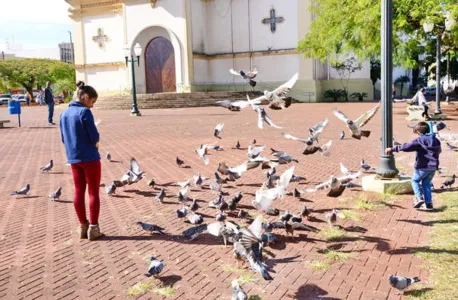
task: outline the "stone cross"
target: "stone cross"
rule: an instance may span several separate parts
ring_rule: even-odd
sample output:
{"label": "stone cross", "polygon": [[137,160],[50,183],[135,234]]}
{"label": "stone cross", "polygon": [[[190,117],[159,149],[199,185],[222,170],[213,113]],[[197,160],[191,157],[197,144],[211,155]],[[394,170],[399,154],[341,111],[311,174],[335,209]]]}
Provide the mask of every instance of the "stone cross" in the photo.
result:
{"label": "stone cross", "polygon": [[263,24],[270,24],[271,32],[274,33],[275,33],[276,29],[276,23],[281,23],[285,20],[284,19],[283,17],[276,17],[276,12],[274,8],[273,7],[270,11],[270,18],[264,18],[262,21]]}
{"label": "stone cross", "polygon": [[93,41],[98,43],[98,45],[101,49],[104,45],[104,44],[108,39],[108,37],[107,36],[103,34],[103,30],[100,27],[97,31],[97,35],[93,37]]}

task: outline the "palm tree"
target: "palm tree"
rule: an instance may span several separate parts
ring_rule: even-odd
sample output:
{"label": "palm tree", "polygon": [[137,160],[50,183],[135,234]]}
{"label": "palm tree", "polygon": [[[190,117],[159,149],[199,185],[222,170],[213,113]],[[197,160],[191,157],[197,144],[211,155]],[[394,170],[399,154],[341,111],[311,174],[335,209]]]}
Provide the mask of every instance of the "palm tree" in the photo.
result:
{"label": "palm tree", "polygon": [[410,78],[406,75],[401,75],[403,76],[400,76],[396,79],[394,83],[397,84],[399,84],[400,82],[401,87],[400,96],[402,96],[404,83],[406,83],[410,82]]}

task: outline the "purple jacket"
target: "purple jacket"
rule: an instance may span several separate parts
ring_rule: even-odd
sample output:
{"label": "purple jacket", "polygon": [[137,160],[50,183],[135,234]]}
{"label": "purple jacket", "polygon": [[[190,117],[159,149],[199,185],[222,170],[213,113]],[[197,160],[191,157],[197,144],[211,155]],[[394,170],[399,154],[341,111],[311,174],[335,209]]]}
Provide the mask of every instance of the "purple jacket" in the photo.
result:
{"label": "purple jacket", "polygon": [[434,136],[430,135],[421,135],[409,143],[406,143],[402,145],[393,147],[392,150],[394,152],[404,151],[405,152],[417,152],[415,165],[414,168],[418,170],[423,170],[427,171],[432,170],[437,170],[439,166],[439,155],[441,152],[441,144],[439,140]]}

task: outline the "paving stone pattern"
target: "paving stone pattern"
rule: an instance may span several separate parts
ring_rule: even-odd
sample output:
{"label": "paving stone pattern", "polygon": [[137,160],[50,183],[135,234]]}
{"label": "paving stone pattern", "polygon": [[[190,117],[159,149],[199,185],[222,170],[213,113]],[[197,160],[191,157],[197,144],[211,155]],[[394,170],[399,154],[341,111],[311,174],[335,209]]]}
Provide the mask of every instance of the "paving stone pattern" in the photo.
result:
{"label": "paving stone pattern", "polygon": [[[356,171],[361,158],[374,165],[378,164],[380,129],[380,112],[366,127],[372,131],[371,137],[360,141],[348,138],[342,141],[337,139],[344,124],[332,115],[332,108],[337,106],[354,119],[375,103],[295,104],[283,112],[267,110],[273,121],[284,129],[266,128],[262,131],[256,127],[256,114],[249,108],[237,114],[217,107],[202,108],[142,110],[143,117],[130,117],[128,111],[93,111],[96,119],[102,120],[99,129],[101,136],[100,150],[103,157],[108,150],[116,162],[103,161],[102,183],[119,178],[126,171],[130,157],[135,157],[147,174],[147,179],[154,177],[159,185],[167,189],[167,197],[162,205],[152,198],[159,190],[147,187],[147,180],[120,190],[115,197],[108,197],[102,189],[100,227],[107,237],[99,242],[79,241],[77,230],[79,225],[72,206],[73,186],[58,128],[47,126],[46,107],[23,107],[22,128],[17,128],[17,118],[8,116],[6,107],[0,107],[0,119],[12,119],[8,126],[0,131],[0,299],[166,299],[153,290],[138,296],[127,296],[128,287],[149,280],[144,276],[151,254],[164,260],[166,265],[162,278],[163,285],[172,285],[175,292],[171,299],[231,299],[231,280],[250,273],[252,281],[242,286],[251,295],[257,295],[263,299],[401,299],[387,284],[387,274],[418,276],[427,281],[424,263],[410,252],[425,242],[428,228],[415,221],[427,218],[427,214],[410,208],[412,196],[398,197],[394,203],[379,209],[359,212],[361,221],[340,220],[338,224],[352,235],[341,242],[327,242],[320,233],[296,232],[296,238],[282,237],[274,248],[267,248],[266,262],[275,280],[268,282],[241,266],[237,270],[231,247],[224,248],[221,239],[205,234],[190,243],[180,233],[191,226],[175,216],[175,211],[181,207],[176,195],[179,188],[172,183],[185,180],[197,171],[207,177],[212,176],[218,162],[236,165],[246,160],[246,151],[233,149],[238,139],[244,148],[256,137],[257,144],[286,151],[299,159],[295,174],[307,177],[306,183],[290,185],[290,190],[297,186],[302,189],[328,179],[330,174],[339,174],[339,162]],[[298,199],[289,196],[274,202],[274,207],[298,213],[304,203],[313,210],[316,220],[306,223],[319,228],[326,228],[324,214],[333,208],[352,209],[353,200],[361,191],[356,188],[345,191],[341,199],[330,199],[320,192]],[[279,134],[284,131],[299,137],[307,136],[309,126],[329,117],[329,124],[320,138],[320,144],[334,139],[331,157],[323,157],[318,154],[306,157],[301,154],[304,146],[300,143],[284,139]],[[243,190],[242,208],[247,208],[254,217],[257,213],[250,204],[265,175],[257,168],[246,173],[241,180],[224,189],[231,195]],[[347,261],[331,263],[327,270],[312,269],[311,262],[324,260],[323,251],[331,247],[352,255]],[[200,200],[200,212],[208,223],[213,222],[217,211],[207,207],[207,202],[215,197],[208,189],[193,188],[191,196]],[[414,137],[406,126],[404,105],[395,104],[395,140],[406,141]],[[210,165],[204,166],[193,150],[203,143],[216,143],[225,147],[223,152],[210,151]],[[135,225],[136,221],[151,222],[166,228],[167,235],[149,235]],[[456,166],[456,156],[444,147],[441,164],[446,168],[444,175],[451,174]],[[397,154],[397,164],[410,174],[413,164],[413,154]],[[13,191],[27,184],[32,184],[29,197],[8,196]],[[214,126],[220,122],[225,123],[221,141],[212,137]],[[46,196],[59,186],[63,187],[61,200],[53,202]],[[50,160],[54,158],[55,168],[47,174],[41,174],[39,168]],[[192,168],[178,168],[174,162],[177,155]],[[61,105],[55,109],[57,117],[66,107]],[[436,177],[436,187],[445,179]],[[289,166],[281,166],[277,171],[282,172]],[[453,120],[449,122],[453,129],[457,121]]]}

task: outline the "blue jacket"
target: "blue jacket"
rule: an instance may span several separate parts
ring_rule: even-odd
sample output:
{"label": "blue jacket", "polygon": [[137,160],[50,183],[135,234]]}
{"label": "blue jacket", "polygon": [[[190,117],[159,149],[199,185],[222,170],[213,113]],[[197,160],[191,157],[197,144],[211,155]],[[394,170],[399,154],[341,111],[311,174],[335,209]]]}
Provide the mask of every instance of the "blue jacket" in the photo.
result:
{"label": "blue jacket", "polygon": [[75,101],[71,101],[67,110],[62,113],[60,119],[60,126],[62,141],[65,145],[68,162],[70,164],[100,160],[100,155],[96,145],[99,141],[100,137],[94,121],[93,116],[89,108],[85,107],[82,103]]}
{"label": "blue jacket", "polygon": [[397,152],[401,151],[408,152],[417,152],[416,156],[416,160],[414,168],[418,170],[423,170],[428,171],[437,170],[439,166],[439,155],[441,152],[441,143],[435,136],[431,135],[421,135],[409,143],[406,143],[402,145],[393,147],[393,152]]}

